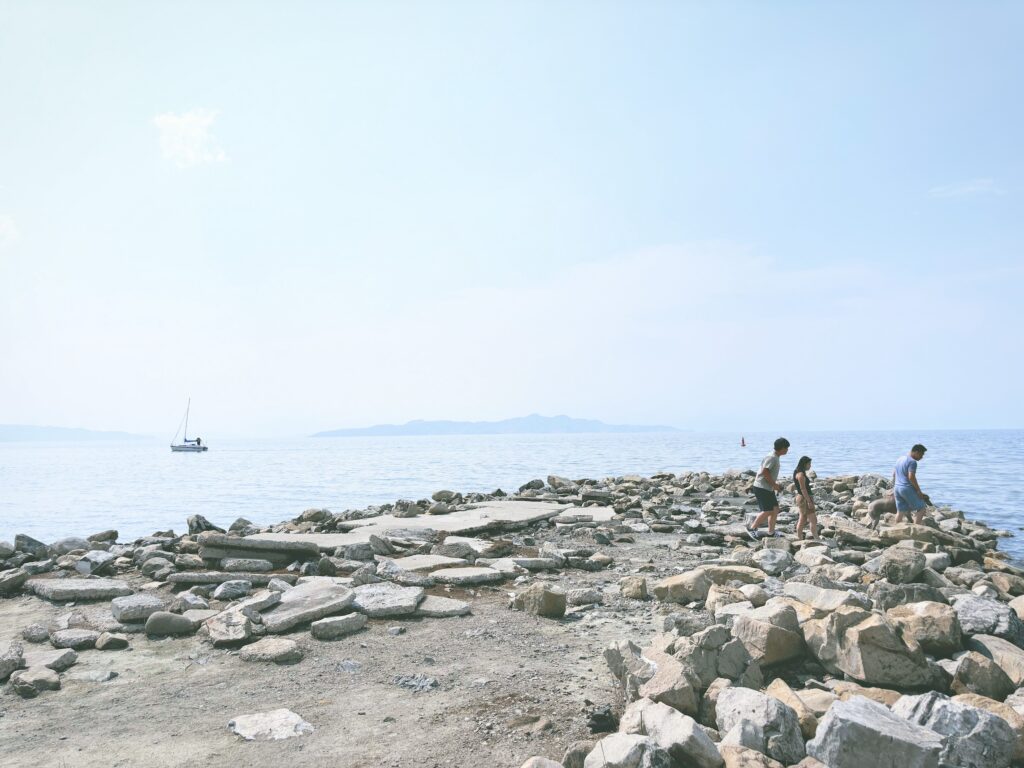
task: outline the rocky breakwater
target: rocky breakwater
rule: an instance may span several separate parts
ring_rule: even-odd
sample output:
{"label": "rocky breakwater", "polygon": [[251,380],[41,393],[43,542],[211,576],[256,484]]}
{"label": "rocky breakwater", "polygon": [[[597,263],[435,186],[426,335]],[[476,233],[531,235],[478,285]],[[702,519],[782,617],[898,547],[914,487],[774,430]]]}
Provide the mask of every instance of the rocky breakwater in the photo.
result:
{"label": "rocky breakwater", "polygon": [[[930,509],[922,525],[899,523],[884,513],[877,530],[868,526],[886,500],[887,480],[873,475],[816,479],[821,534],[820,541],[797,540],[791,531],[796,510],[781,515],[781,536],[752,541],[741,526],[752,509],[744,493],[753,476],[686,475],[620,479],[602,484],[600,501],[618,510],[620,530],[681,534],[668,545],[689,562],[679,572],[646,585],[664,612],[663,631],[646,639],[624,638],[604,650],[604,657],[620,691],[618,731],[597,740],[570,744],[563,756],[535,757],[526,766],[605,768],[632,766],[827,766],[837,768],[872,766],[1024,766],[1024,572],[997,550],[997,539],[1004,535],[949,508]],[[552,483],[535,494],[560,493]]]}
{"label": "rocky breakwater", "polygon": [[[582,611],[608,604],[649,617],[653,605],[663,630],[651,637],[623,636],[602,651],[620,696],[600,718],[591,718],[594,739],[568,744],[564,754],[531,758],[527,765],[602,768],[621,766],[859,766],[1008,766],[1024,757],[1024,573],[997,550],[998,533],[950,508],[931,509],[923,525],[898,524],[883,513],[878,529],[868,528],[888,488],[885,479],[871,475],[816,479],[821,541],[797,541],[791,534],[752,542],[742,524],[754,512],[747,491],[753,474],[666,473],[650,477],[533,480],[512,493],[462,495],[445,489],[430,499],[339,513],[310,509],[293,519],[263,529],[239,519],[225,531],[196,515],[183,536],[170,531],[122,544],[114,531],[47,544],[22,536],[0,547],[0,595],[65,604],[68,609],[47,625],[23,626],[20,639],[0,656],[0,677],[9,692],[28,698],[59,689],[62,675],[83,654],[108,653],[164,637],[196,637],[213,646],[237,650],[238,663],[301,664],[310,643],[348,642],[372,622],[449,619],[471,612],[473,600],[488,591],[507,594],[510,607],[556,623],[578,620]],[[344,723],[309,723],[286,709],[238,715],[230,726],[242,739],[291,738]],[[551,511],[506,522],[492,512],[511,501],[551,502]],[[478,516],[472,537],[444,531],[441,522],[448,515]],[[357,540],[328,544],[374,518],[394,520]],[[779,530],[789,532],[795,515],[786,509]],[[432,689],[430,678],[413,680],[418,690]]]}

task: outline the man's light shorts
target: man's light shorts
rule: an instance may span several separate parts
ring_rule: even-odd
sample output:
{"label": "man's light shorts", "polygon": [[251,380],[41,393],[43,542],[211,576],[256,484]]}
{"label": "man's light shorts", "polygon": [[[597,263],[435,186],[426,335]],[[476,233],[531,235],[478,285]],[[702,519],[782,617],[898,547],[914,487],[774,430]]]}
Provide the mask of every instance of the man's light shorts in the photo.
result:
{"label": "man's light shorts", "polygon": [[913,512],[925,508],[927,505],[913,487],[897,487],[895,490],[895,499],[896,507],[898,512]]}

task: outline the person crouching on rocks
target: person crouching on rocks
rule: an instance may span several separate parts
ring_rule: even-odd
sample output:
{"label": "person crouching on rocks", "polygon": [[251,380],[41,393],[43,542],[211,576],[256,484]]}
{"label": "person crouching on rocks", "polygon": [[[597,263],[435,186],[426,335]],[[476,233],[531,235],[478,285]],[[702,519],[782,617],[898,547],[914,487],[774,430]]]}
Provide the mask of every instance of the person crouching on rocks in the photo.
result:
{"label": "person crouching on rocks", "polygon": [[754,494],[761,512],[747,529],[748,534],[755,542],[759,537],[757,529],[767,520],[768,530],[767,535],[771,536],[782,535],[775,531],[776,521],[779,511],[779,503],[776,493],[781,490],[781,485],[777,482],[780,469],[780,457],[787,453],[791,443],[786,439],[781,437],[774,441],[774,452],[765,457],[761,464],[760,470],[751,489]]}
{"label": "person crouching on rocks", "polygon": [[897,463],[893,473],[894,492],[897,515],[897,522],[901,521],[905,515],[910,522],[919,524],[923,521],[925,510],[931,503],[930,497],[922,491],[916,477],[918,462],[922,460],[927,449],[921,444],[915,444],[908,455],[901,457]]}
{"label": "person crouching on rocks", "polygon": [[810,532],[810,539],[818,540],[818,527],[815,506],[809,478],[807,474],[812,462],[811,458],[803,455],[799,460],[793,473],[793,478],[796,489],[795,501],[799,514],[795,532],[798,540],[803,540],[803,528],[809,524]]}

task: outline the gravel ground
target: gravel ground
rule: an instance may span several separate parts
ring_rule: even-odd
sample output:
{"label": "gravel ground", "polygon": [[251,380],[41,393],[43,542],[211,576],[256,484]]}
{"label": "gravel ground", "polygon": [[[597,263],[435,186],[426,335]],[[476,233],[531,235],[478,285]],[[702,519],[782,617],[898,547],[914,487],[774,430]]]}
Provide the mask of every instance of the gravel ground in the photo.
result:
{"label": "gravel ground", "polygon": [[[611,640],[648,638],[661,624],[654,604],[611,597],[603,607],[573,610],[562,620],[542,619],[508,610],[510,584],[496,589],[429,591],[470,601],[474,613],[461,618],[413,620],[373,620],[367,630],[334,642],[317,642],[305,630],[289,634],[305,650],[305,659],[291,667],[242,662],[234,651],[215,650],[196,637],[156,640],[133,635],[131,651],[82,651],[78,664],[63,674],[63,689],[24,701],[8,690],[0,698],[0,765],[63,768],[126,766],[279,766],[296,758],[311,766],[517,766],[534,754],[560,760],[568,743],[591,737],[585,723],[591,705],[616,704],[619,698],[600,652]],[[616,585],[620,577],[644,570],[652,579],[674,570],[679,556],[664,547],[674,536],[643,535],[635,543],[603,548],[617,560],[610,570],[594,573],[572,570],[545,578],[566,588]],[[235,715],[288,707],[316,727],[312,735],[276,742],[244,743],[229,732],[227,724]],[[30,596],[0,601],[0,648],[32,622],[45,622],[69,610]],[[436,679],[436,688],[418,692],[396,684],[395,678],[417,675]],[[86,672],[114,670],[118,677],[104,684],[74,679]],[[109,603],[75,609],[109,611]],[[389,627],[404,626],[404,634],[390,635]]]}

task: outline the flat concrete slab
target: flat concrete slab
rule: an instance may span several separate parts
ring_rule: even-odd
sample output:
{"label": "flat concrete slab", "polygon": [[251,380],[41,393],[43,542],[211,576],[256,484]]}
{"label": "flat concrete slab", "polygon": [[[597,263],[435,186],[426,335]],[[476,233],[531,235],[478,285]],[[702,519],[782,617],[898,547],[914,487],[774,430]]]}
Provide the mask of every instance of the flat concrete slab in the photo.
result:
{"label": "flat concrete slab", "polygon": [[355,596],[353,608],[357,611],[370,617],[378,618],[408,615],[414,613],[425,594],[423,588],[413,587],[403,587],[387,582],[382,582],[362,585],[354,588]]}
{"label": "flat concrete slab", "polygon": [[378,558],[382,560],[387,559],[396,566],[405,570],[422,573],[428,573],[438,569],[468,565],[467,560],[437,555],[412,555],[407,557],[397,558]]}
{"label": "flat concrete slab", "polygon": [[279,604],[261,617],[268,633],[280,633],[288,630],[297,625],[317,620],[327,616],[343,612],[351,606],[355,598],[354,590],[327,579],[321,579],[303,583],[283,593]]}
{"label": "flat concrete slab", "polygon": [[168,575],[167,582],[180,585],[219,584],[229,581],[241,580],[248,581],[254,586],[266,586],[272,579],[279,579],[288,583],[295,583],[297,578],[295,574],[287,573],[254,573],[207,571],[180,571]]}
{"label": "flat concrete slab", "polygon": [[472,610],[468,603],[453,599],[439,596],[427,595],[419,604],[415,615],[432,618],[442,618],[466,615]]}
{"label": "flat concrete slab", "polygon": [[[397,518],[389,515],[350,521],[356,527],[347,533],[297,534],[262,533],[247,537],[244,541],[289,542],[311,542],[317,544],[321,551],[329,551],[339,546],[368,542],[371,535],[384,536],[389,530],[398,529],[405,531],[431,529],[457,535],[469,535],[511,529],[555,517],[567,509],[570,505],[530,501],[492,501],[474,505],[471,509],[459,510],[446,515],[422,515],[410,518]],[[601,508],[588,508],[588,514]]]}
{"label": "flat concrete slab", "polygon": [[601,523],[610,521],[616,513],[615,508],[608,506],[594,506],[592,507],[569,507],[567,511],[553,518],[552,522],[559,524]]}
{"label": "flat concrete slab", "polygon": [[505,580],[506,574],[492,568],[478,567],[461,567],[455,568],[439,569],[431,574],[438,582],[455,586],[465,586],[482,584],[497,583]]}
{"label": "flat concrete slab", "polygon": [[110,579],[76,579],[72,578],[58,579],[41,579],[30,580],[27,584],[27,588],[39,597],[54,601],[71,601],[108,600],[113,598],[132,594],[133,590],[127,582]]}

